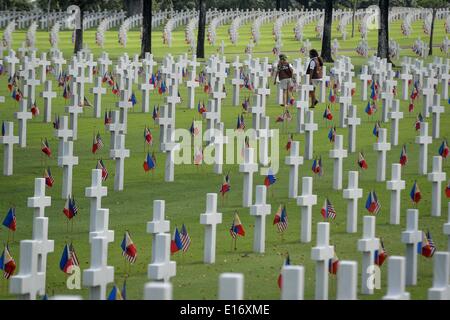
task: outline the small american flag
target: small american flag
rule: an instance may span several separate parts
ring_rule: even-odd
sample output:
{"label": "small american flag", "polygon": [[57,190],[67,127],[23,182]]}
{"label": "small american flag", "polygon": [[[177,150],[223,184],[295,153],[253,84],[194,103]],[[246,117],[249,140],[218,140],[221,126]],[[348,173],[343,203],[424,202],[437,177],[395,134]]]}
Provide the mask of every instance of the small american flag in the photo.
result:
{"label": "small american flag", "polygon": [[324,205],[322,208],[322,214],[324,218],[325,219],[329,219],[334,220],[336,217],[336,212],[333,206],[329,200],[328,201],[328,197],[325,201]]}
{"label": "small american flag", "polygon": [[180,235],[181,240],[182,244],[182,248],[183,252],[187,252],[188,248],[189,249],[191,241],[190,237],[184,224],[183,223]]}
{"label": "small american flag", "polygon": [[100,135],[99,132],[98,132],[96,136],[97,146],[97,147],[99,151],[102,147],[103,149],[104,144]]}
{"label": "small american flag", "polygon": [[428,244],[429,246],[431,251],[430,256],[433,256],[436,250],[436,247],[429,231],[427,231],[427,236]]}
{"label": "small american flag", "polygon": [[279,233],[283,232],[287,229],[288,225],[288,219],[286,209],[287,208],[283,205],[282,207],[281,204],[275,216],[274,223],[277,227]]}
{"label": "small american flag", "polygon": [[106,167],[105,166],[101,158],[97,163],[96,169],[100,169],[102,172],[102,181],[106,181],[108,177],[109,174]]}
{"label": "small american flag", "polygon": [[70,246],[69,251],[70,249],[70,255],[72,260],[72,264],[75,266],[79,266],[79,261],[74,248],[73,244],[71,242]]}

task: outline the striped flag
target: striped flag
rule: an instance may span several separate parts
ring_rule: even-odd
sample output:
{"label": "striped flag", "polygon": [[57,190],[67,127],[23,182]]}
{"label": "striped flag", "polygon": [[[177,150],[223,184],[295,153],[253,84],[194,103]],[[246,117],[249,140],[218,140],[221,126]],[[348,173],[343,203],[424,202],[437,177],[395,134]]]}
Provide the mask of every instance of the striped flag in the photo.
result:
{"label": "striped flag", "polygon": [[184,224],[183,223],[181,230],[180,236],[181,238],[182,248],[183,252],[187,252],[188,248],[189,249],[191,241],[191,239]]}
{"label": "striped flag", "polygon": [[323,206],[321,210],[321,213],[324,219],[329,219],[334,220],[336,217],[336,212],[333,206],[329,200],[328,197],[325,201]]}
{"label": "striped flag", "polygon": [[100,169],[102,172],[102,181],[106,181],[108,177],[109,174],[106,167],[103,162],[101,158],[100,160],[98,160],[96,167],[96,169]]}
{"label": "striped flag", "polygon": [[288,219],[285,205],[280,205],[275,215],[274,219],[273,224],[277,226],[277,228],[280,233],[285,231],[287,229],[288,225]]}

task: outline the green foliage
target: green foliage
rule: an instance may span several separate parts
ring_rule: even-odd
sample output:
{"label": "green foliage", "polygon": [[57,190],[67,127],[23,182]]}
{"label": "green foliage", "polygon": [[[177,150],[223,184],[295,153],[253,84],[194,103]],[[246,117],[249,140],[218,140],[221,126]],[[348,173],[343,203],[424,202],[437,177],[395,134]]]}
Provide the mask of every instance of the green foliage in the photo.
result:
{"label": "green foliage", "polygon": [[23,11],[30,10],[34,7],[26,0],[1,0],[0,3],[0,10],[12,10]]}

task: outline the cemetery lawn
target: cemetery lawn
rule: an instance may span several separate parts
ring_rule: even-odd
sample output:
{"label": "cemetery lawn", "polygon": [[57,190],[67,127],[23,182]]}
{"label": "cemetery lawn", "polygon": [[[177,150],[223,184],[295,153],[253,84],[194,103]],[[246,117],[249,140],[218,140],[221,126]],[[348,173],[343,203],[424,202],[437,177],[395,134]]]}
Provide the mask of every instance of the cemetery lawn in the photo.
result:
{"label": "cemetery lawn", "polygon": [[[329,126],[322,118],[325,104],[318,104],[314,118],[320,128],[314,135],[314,154],[323,158],[324,177],[314,176],[313,193],[318,194],[318,203],[313,209],[312,243],[300,243],[300,210],[294,199],[287,199],[289,166],[284,165],[285,147],[289,133],[294,133],[294,140],[300,141],[300,154],[304,155],[304,135],[295,134],[295,119],[284,129],[274,121],[281,111],[276,101],[276,89],[270,80],[272,93],[267,102],[266,112],[272,129],[280,128],[280,168],[276,182],[268,192],[268,201],[272,206],[272,213],[266,220],[266,254],[252,254],[254,223],[248,208],[241,208],[243,175],[238,172],[238,165],[224,165],[224,173],[230,171],[231,189],[224,202],[219,195],[218,211],[223,213],[223,223],[217,227],[216,264],[203,265],[203,226],[199,224],[199,215],[205,211],[206,193],[219,192],[224,176],[214,174],[211,166],[180,165],[175,167],[175,182],[164,183],[165,155],[158,151],[159,131],[149,114],[140,113],[141,91],[134,85],[138,103],[129,114],[126,147],[131,150],[131,157],[125,160],[124,192],[113,191],[115,163],[109,159],[109,133],[104,129],[103,118],[93,118],[93,108],[87,108],[79,118],[78,139],[74,145],[74,155],[79,157],[79,165],[74,167],[73,190],[80,212],[69,224],[62,211],[66,202],[61,197],[62,169],[57,166],[57,139],[54,135],[52,124],[43,123],[43,100],[38,94],[43,87],[36,88],[36,102],[42,114],[28,122],[27,148],[14,147],[14,175],[10,177],[0,176],[0,219],[12,205],[16,207],[17,227],[10,250],[19,267],[19,240],[31,239],[33,210],[26,206],[27,198],[33,195],[35,177],[42,177],[44,168],[50,167],[55,179],[54,187],[46,191],[52,198],[52,206],[44,212],[49,219],[49,239],[55,239],[55,251],[47,257],[47,294],[79,294],[87,298],[88,290],[71,291],[66,288],[66,276],[58,267],[65,242],[74,244],[82,270],[90,266],[89,221],[89,199],[84,197],[85,188],[91,184],[91,170],[95,168],[98,159],[102,157],[110,175],[104,185],[108,187],[108,196],[102,200],[102,207],[110,210],[109,229],[115,231],[115,241],[109,245],[108,264],[115,267],[115,283],[121,287],[127,273],[127,298],[142,299],[151,252],[151,235],[146,233],[146,224],[153,216],[153,200],[162,199],[166,201],[166,218],[170,220],[171,231],[185,223],[192,242],[188,253],[177,253],[171,257],[177,262],[177,276],[172,279],[174,299],[217,299],[219,273],[225,272],[243,272],[245,277],[244,298],[249,299],[279,299],[280,295],[277,280],[286,252],[290,255],[291,263],[305,266],[305,298],[314,299],[315,266],[309,255],[316,241],[316,223],[323,220],[319,210],[327,196],[337,211],[337,219],[331,222],[330,239],[340,260],[358,260],[360,285],[362,254],[357,251],[357,241],[362,235],[362,221],[367,212],[364,206],[369,191],[374,189],[382,206],[377,218],[376,235],[382,238],[388,255],[405,255],[405,245],[401,243],[401,232],[405,229],[407,208],[419,208],[419,229],[431,232],[438,250],[447,250],[447,241],[442,232],[442,224],[447,221],[447,199],[442,195],[442,217],[431,217],[431,184],[425,176],[418,176],[418,145],[414,143],[417,134],[414,125],[417,113],[422,110],[422,97],[416,105],[414,113],[408,114],[408,101],[401,101],[401,109],[406,117],[400,121],[399,144],[388,151],[386,178],[390,179],[392,163],[398,163],[402,144],[406,144],[409,162],[402,170],[402,179],[406,181],[406,188],[401,195],[401,225],[389,225],[390,194],[384,182],[376,183],[376,153],[372,150],[376,139],[372,134],[374,122],[381,114],[381,100],[378,104],[380,111],[370,119],[363,111],[367,103],[360,100],[360,82],[357,77],[366,59],[355,55],[359,36],[345,41],[336,32],[334,23],[333,32],[340,42],[341,54],[351,56],[355,68],[357,89],[353,101],[363,122],[357,129],[357,150],[364,152],[369,169],[359,174],[359,185],[364,191],[359,203],[358,233],[346,234],[346,202],[342,197],[342,192],[331,189],[333,164],[327,153],[332,146],[327,137]],[[105,49],[113,60],[126,51],[131,57],[140,50],[139,32],[135,30],[128,32],[127,49],[117,44],[117,31],[107,31],[104,49],[95,46],[95,29],[84,32],[85,41],[97,57]],[[237,55],[244,59],[244,49],[250,38],[250,24],[240,27],[238,46],[231,45],[228,38],[228,26],[219,26],[216,47],[206,44],[207,55],[215,53],[224,38],[228,63]],[[173,34],[172,49],[162,44],[162,31],[153,32],[153,53],[158,62],[169,53],[176,56],[189,50],[184,40],[184,29],[177,29]],[[414,287],[407,287],[412,299],[427,299],[427,291],[432,285],[433,260],[418,256],[418,284]],[[391,23],[389,35],[403,47],[402,55],[414,55],[410,48],[419,35],[426,40],[421,21],[414,23],[412,36],[402,36],[399,22]],[[19,129],[13,115],[18,109],[18,103],[10,97],[7,87],[7,74],[0,75],[0,96],[6,96],[6,104],[0,104],[0,120],[15,121],[15,135]],[[200,119],[196,110],[186,109],[187,92],[184,84],[180,89],[182,103],[177,106],[176,128],[189,128],[193,119]],[[261,41],[254,49],[254,56],[273,58],[272,24],[264,24],[261,29]],[[154,173],[145,173],[142,167],[147,150],[143,137],[144,125],[149,125],[155,142],[149,151],[155,151],[157,163]],[[243,108],[231,106],[231,85],[227,83],[227,98],[223,101],[222,118],[226,128],[235,128],[236,118]],[[138,249],[138,261],[130,267],[121,254],[120,244],[127,229]],[[298,57],[299,43],[293,39],[293,23],[283,26],[283,48],[291,61]],[[282,237],[278,234],[272,221],[279,204],[286,204],[290,226]],[[233,249],[229,229],[237,209],[247,235],[237,240],[237,251]],[[73,49],[70,31],[61,31],[59,45],[67,60]],[[371,296],[358,295],[360,299],[379,299],[386,293],[387,267],[387,263],[381,267],[381,289]],[[348,170],[358,170],[356,151],[344,160],[343,187],[347,187]],[[66,103],[55,81],[53,87],[59,95],[53,101],[53,113],[63,115]],[[409,192],[416,179],[420,187],[423,200],[415,207],[409,197]],[[103,99],[102,112],[115,109],[116,99],[109,87]],[[106,146],[94,156],[91,152],[93,134],[99,131]],[[305,26],[304,39],[309,38],[313,48],[321,49],[314,31],[315,23]],[[38,30],[36,44],[40,50],[49,50],[48,33]],[[436,20],[434,43],[439,46],[444,36],[444,20]],[[306,160],[299,170],[299,188],[301,192],[301,177],[312,175],[312,160]],[[441,115],[441,137],[449,137],[450,116],[448,112]],[[53,154],[50,159],[43,158],[40,140],[47,137]],[[428,167],[431,171],[432,156],[437,155],[441,139],[436,139],[429,147]],[[25,40],[26,30],[13,32],[14,50]],[[6,279],[0,280],[0,299],[15,298],[8,293]],[[155,91],[151,93],[151,107],[163,104],[164,98]],[[330,300],[335,298],[336,276],[330,275]],[[369,46],[376,49],[377,31],[369,31]],[[196,102],[208,100],[200,87],[196,93]],[[3,226],[0,235],[3,242],[13,238]],[[343,134],[346,149],[348,129],[337,128],[337,134]],[[256,173],[253,184],[263,184],[264,177]],[[338,103],[332,106],[335,124],[338,120]],[[85,91],[88,99],[92,104],[93,97],[87,84]],[[251,96],[250,92],[243,88],[240,99]],[[245,116],[247,128],[251,126],[251,114]],[[401,98],[401,81],[398,81],[397,98]],[[450,164],[444,160],[443,171],[449,172]],[[436,46],[433,54],[443,56]],[[390,122],[383,126],[390,132]],[[442,100],[441,104],[448,108],[448,102]],[[429,118],[429,135],[431,135],[431,118]],[[3,159],[3,148],[0,148],[0,158]]]}

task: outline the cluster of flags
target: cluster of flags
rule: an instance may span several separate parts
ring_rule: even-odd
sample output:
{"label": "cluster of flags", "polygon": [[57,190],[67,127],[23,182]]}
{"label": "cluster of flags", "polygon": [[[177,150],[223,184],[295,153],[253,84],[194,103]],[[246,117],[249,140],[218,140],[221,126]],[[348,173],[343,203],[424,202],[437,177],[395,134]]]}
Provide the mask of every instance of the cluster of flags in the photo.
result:
{"label": "cluster of flags", "polygon": [[54,179],[51,173],[50,167],[46,168],[48,169],[44,169],[44,177],[46,186],[50,188],[52,187],[54,183]]}
{"label": "cluster of flags", "polygon": [[98,132],[96,136],[94,133],[92,148],[92,153],[95,154],[95,153],[103,148],[104,144],[99,132]]}
{"label": "cluster of flags", "polygon": [[335,251],[334,250],[333,256],[329,261],[328,270],[330,274],[335,275],[336,275],[338,270],[339,264],[339,260],[337,256]]}
{"label": "cluster of flags", "polygon": [[368,212],[373,214],[376,215],[378,214],[381,208],[381,206],[375,191],[374,192],[373,190],[369,192],[368,197],[366,201],[365,207],[368,211]]}
{"label": "cluster of flags", "polygon": [[388,255],[386,250],[385,249],[382,239],[380,239],[380,246],[379,250],[375,250],[374,255],[374,262],[377,266],[381,267],[386,259]]}
{"label": "cluster of flags", "polygon": [[408,163],[408,158],[406,150],[406,145],[404,144],[402,148],[402,149],[399,162],[401,165],[402,166],[406,165],[407,161]]}
{"label": "cluster of flags", "polygon": [[433,257],[434,254],[436,250],[436,247],[429,231],[428,230],[426,234],[422,230],[422,241],[418,243],[417,249],[417,253],[420,254],[425,257],[429,258]]}
{"label": "cluster of flags", "polygon": [[369,100],[366,106],[365,111],[369,116],[370,116],[374,114],[377,110],[377,106],[374,100],[372,103]]}
{"label": "cluster of flags", "polygon": [[49,157],[51,157],[52,152],[51,151],[47,138],[44,138],[46,139],[42,141],[42,145],[41,150],[43,153]]}
{"label": "cluster of flags", "polygon": [[17,101],[18,102],[22,100],[23,96],[23,94],[19,88],[18,83],[19,80],[17,74],[13,74],[15,75],[9,77],[8,80],[8,89],[10,93],[11,91],[11,98]]}
{"label": "cluster of flags", "polygon": [[126,280],[125,280],[123,285],[122,290],[118,288],[116,284],[115,283],[109,295],[108,296],[108,300],[126,300]]}
{"label": "cluster of flags", "polygon": [[65,206],[63,210],[64,215],[70,220],[78,214],[78,207],[74,198],[74,197],[69,195],[69,196],[66,202]]}
{"label": "cluster of flags", "polygon": [[245,236],[245,231],[239,217],[237,212],[236,211],[233,219],[232,224],[229,231],[233,239],[236,239],[238,235],[239,236]]}
{"label": "cluster of flags", "polygon": [[102,172],[102,181],[106,181],[109,175],[109,174],[105,165],[102,159],[97,160],[96,169],[100,169]]}
{"label": "cluster of flags", "polygon": [[171,241],[171,254],[173,254],[181,250],[184,252],[187,252],[189,248],[191,243],[191,239],[188,233],[185,225],[183,224],[180,233],[177,227],[175,228],[173,237]]}
{"label": "cluster of flags", "polygon": [[137,257],[137,249],[135,245],[132,240],[128,231],[126,231],[124,235],[124,237],[121,243],[122,254],[125,258],[126,260],[132,264],[136,261]]}
{"label": "cluster of flags", "polygon": [[287,215],[286,206],[284,205],[280,205],[276,213],[273,221],[273,225],[276,225],[278,232],[282,233],[283,232],[287,229],[288,225],[288,219]]}
{"label": "cluster of flags", "polygon": [[9,279],[14,273],[16,268],[16,263],[10,252],[7,243],[4,248],[3,252],[0,258],[0,269],[3,270],[3,275],[5,279]]}
{"label": "cluster of flags", "polygon": [[79,262],[78,258],[75,251],[73,244],[71,242],[70,246],[69,244],[65,244],[60,261],[60,270],[64,272],[65,273],[70,274],[71,267],[78,266],[80,265]]}
{"label": "cluster of flags", "polygon": [[336,133],[336,127],[334,126],[335,127],[331,127],[328,133],[328,138],[330,142],[334,142],[335,141]]}
{"label": "cluster of flags", "polygon": [[[282,277],[282,273],[281,270],[277,280],[278,287],[281,289],[282,287],[282,281],[283,283]],[[283,266],[289,266],[291,264],[290,259],[290,257],[288,253],[284,261]]]}
{"label": "cluster of flags", "polygon": [[113,75],[109,72],[107,72],[103,75],[102,82],[102,83],[106,83],[111,87],[111,91],[114,95],[118,95],[119,93],[119,88],[117,84],[114,79]]}
{"label": "cluster of flags", "polygon": [[334,220],[336,217],[336,212],[334,207],[327,197],[321,210],[321,213],[323,218],[326,220]]}
{"label": "cluster of flags", "polygon": [[200,100],[197,105],[197,110],[200,115],[201,115],[206,112],[207,112],[206,105],[205,107],[204,101],[200,102]]}
{"label": "cluster of flags", "polygon": [[367,163],[364,157],[364,154],[361,152],[360,151],[358,158],[358,165],[361,169],[366,170],[368,167]]}
{"label": "cluster of flags", "polygon": [[144,171],[147,172],[154,169],[156,166],[156,160],[154,152],[150,156],[150,152],[147,152],[147,154],[143,164]]}
{"label": "cluster of flags", "polygon": [[449,153],[449,148],[447,140],[445,140],[447,139],[443,140],[440,146],[438,151],[440,156],[444,159],[446,159],[448,157]]}
{"label": "cluster of flags", "polygon": [[312,168],[312,170],[314,174],[319,174],[317,175],[322,176],[323,174],[322,160],[320,156],[318,159],[316,157],[313,161]]}
{"label": "cluster of flags", "polygon": [[421,193],[419,187],[417,183],[417,181],[415,181],[412,188],[410,192],[410,197],[413,202],[414,203],[416,204],[420,202],[421,198]]}
{"label": "cluster of flags", "polygon": [[332,116],[330,105],[327,105],[324,111],[323,116],[324,119],[329,120],[331,121],[333,118],[333,114]]}

